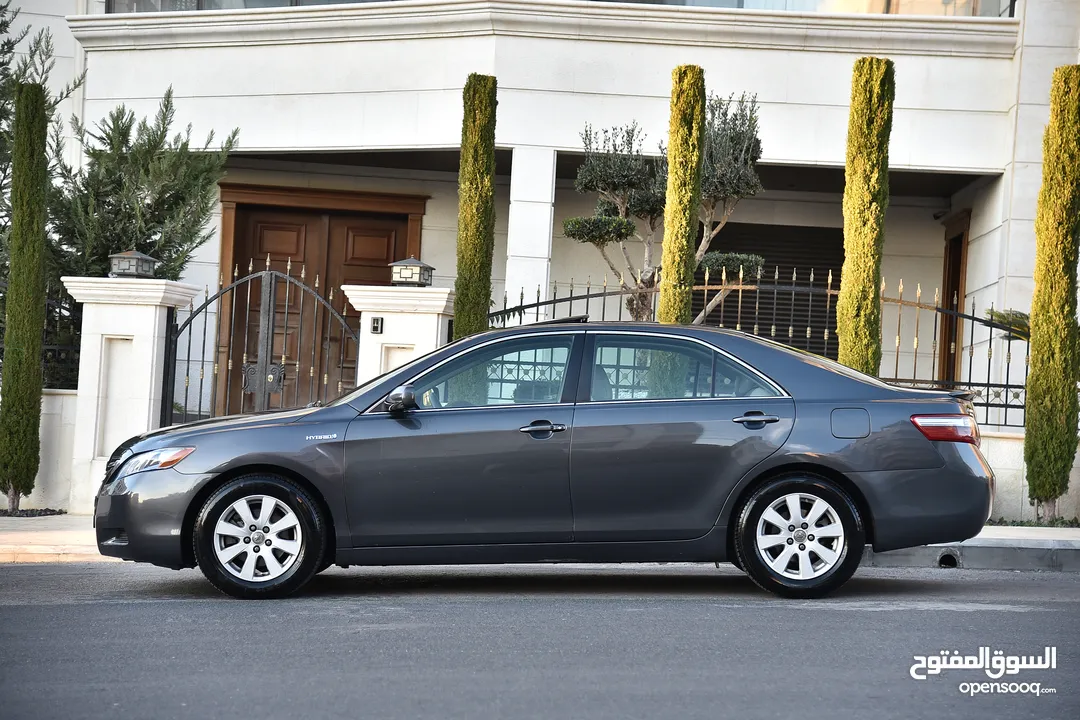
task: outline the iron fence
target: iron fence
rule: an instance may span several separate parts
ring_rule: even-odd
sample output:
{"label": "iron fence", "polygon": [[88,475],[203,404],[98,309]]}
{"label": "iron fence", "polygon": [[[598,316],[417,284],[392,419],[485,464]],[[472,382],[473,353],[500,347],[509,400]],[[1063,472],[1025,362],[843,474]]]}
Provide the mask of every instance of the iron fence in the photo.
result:
{"label": "iron fence", "polygon": [[[81,339],[82,307],[61,287],[48,286],[46,290],[46,309],[42,332],[42,351],[41,360],[43,376],[43,387],[47,389],[76,389],[78,384],[80,339]],[[0,384],[3,378],[4,337],[6,320],[7,283],[0,280]]]}
{"label": "iron fence", "polygon": [[[916,287],[914,300],[904,297],[903,281],[897,284],[895,297],[888,296],[884,282],[881,287],[882,327],[882,358],[879,374],[885,382],[916,388],[962,390],[971,393],[980,424],[1003,427],[1022,427],[1028,362],[1028,342],[1023,331],[978,315],[976,300],[971,300],[969,313],[959,308],[956,296],[944,307],[937,289],[932,304],[924,302],[921,286]],[[730,273],[699,272],[692,296],[693,323],[745,332],[835,360],[839,349],[836,332],[836,304],[839,294],[839,277],[830,270],[791,270],[790,274],[777,267]],[[611,287],[605,278],[601,283],[552,283],[548,299],[539,287],[533,300],[521,293],[515,306],[505,294],[501,307],[488,315],[492,327],[584,317],[594,321],[655,321],[659,287]]]}
{"label": "iron fence", "polygon": [[[934,290],[933,304],[923,302],[921,285],[916,285],[915,300],[904,299],[904,283],[899,281],[896,297],[886,297],[886,285],[882,283],[883,339],[882,379],[890,383],[928,389],[961,390],[970,392],[982,424],[1003,427],[1023,427],[1030,350],[1026,331],[991,320],[995,306],[989,303],[987,317],[979,317],[976,298],[970,299],[970,312],[964,312],[955,293],[942,308],[939,290]],[[883,352],[891,340],[892,353]]]}

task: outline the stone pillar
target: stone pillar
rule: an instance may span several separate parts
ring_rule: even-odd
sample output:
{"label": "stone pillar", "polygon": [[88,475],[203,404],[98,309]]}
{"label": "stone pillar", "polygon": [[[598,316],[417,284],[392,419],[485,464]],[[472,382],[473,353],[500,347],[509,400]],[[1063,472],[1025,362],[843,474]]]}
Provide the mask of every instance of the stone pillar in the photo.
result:
{"label": "stone pillar", "polygon": [[[523,292],[526,303],[536,302],[538,287],[542,300],[549,298],[554,204],[556,150],[549,148],[527,147],[514,147],[513,152],[509,211],[505,289],[510,307],[520,305]],[[496,308],[501,308],[503,298],[496,298]]]}
{"label": "stone pillar", "polygon": [[349,302],[360,315],[360,334],[357,358],[357,383],[362,383],[436,349],[449,341],[450,322],[453,317],[454,291],[448,288],[424,287],[346,285],[341,287]]}
{"label": "stone pillar", "polygon": [[83,313],[70,494],[68,508],[71,513],[91,513],[96,492],[103,478],[105,465],[111,452],[126,439],[159,427],[168,308],[188,306],[200,289],[195,286],[157,279],[64,277],[62,281],[73,298],[83,305]]}

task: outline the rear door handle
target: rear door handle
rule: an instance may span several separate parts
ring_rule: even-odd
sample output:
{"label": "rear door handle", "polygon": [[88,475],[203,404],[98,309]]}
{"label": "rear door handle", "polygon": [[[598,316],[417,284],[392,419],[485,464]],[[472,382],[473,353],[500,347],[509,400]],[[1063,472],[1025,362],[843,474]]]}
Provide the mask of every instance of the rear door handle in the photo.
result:
{"label": "rear door handle", "polygon": [[774,415],[754,414],[749,414],[733,418],[732,421],[738,423],[746,425],[755,424],[762,424],[779,422],[780,418]]}
{"label": "rear door handle", "polygon": [[519,428],[519,431],[525,433],[547,433],[562,432],[566,430],[566,424],[551,423],[544,421],[538,421],[529,425]]}

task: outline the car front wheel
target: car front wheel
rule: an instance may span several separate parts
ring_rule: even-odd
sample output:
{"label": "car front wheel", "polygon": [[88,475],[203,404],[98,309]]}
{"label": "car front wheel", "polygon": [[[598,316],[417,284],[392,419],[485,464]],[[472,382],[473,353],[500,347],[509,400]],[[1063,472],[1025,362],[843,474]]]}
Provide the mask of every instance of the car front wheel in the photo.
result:
{"label": "car front wheel", "polygon": [[735,536],[737,557],[753,581],[764,589],[784,597],[799,598],[823,597],[844,584],[854,573],[860,563],[865,541],[864,524],[857,507],[847,494],[833,482],[820,477],[788,475],[770,480],[757,489],[743,506],[738,516]]}
{"label": "car front wheel", "polygon": [[322,563],[325,544],[325,522],[318,508],[307,493],[293,482],[273,475],[250,475],[230,480],[206,501],[197,517],[193,535],[195,556],[199,567],[210,582],[225,594],[247,599],[285,597],[299,590],[315,575]]}

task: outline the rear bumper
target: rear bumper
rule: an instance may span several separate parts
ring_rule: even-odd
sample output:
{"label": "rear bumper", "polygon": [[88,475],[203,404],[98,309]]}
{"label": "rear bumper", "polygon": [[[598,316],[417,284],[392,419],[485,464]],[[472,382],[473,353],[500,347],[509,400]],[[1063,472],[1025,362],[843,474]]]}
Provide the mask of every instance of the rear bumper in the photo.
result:
{"label": "rear bumper", "polygon": [[873,549],[878,552],[929,544],[964,541],[978,534],[991,514],[995,480],[992,470],[976,446],[965,443],[936,443],[945,463],[944,467],[928,470],[852,473],[850,477],[859,488],[869,504],[873,520]]}
{"label": "rear bumper", "polygon": [[145,562],[174,569],[193,566],[185,557],[184,542],[190,543],[190,538],[185,538],[183,530],[185,514],[196,491],[208,477],[204,476],[184,475],[171,469],[139,473],[102,487],[95,501],[94,525],[99,552],[104,555],[137,562]]}

